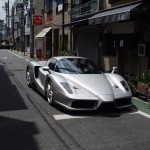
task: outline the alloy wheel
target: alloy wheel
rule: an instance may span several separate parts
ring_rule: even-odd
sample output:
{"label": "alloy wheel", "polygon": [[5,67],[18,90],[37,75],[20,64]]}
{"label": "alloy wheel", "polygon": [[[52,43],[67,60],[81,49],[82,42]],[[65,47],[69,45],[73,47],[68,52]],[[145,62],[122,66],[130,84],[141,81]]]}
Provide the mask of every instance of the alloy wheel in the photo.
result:
{"label": "alloy wheel", "polygon": [[53,101],[53,95],[52,86],[52,82],[50,80],[47,85],[46,94],[47,92],[47,99],[48,103],[52,105]]}
{"label": "alloy wheel", "polygon": [[31,85],[31,78],[30,71],[31,70],[27,69],[26,76],[27,83],[30,88]]}

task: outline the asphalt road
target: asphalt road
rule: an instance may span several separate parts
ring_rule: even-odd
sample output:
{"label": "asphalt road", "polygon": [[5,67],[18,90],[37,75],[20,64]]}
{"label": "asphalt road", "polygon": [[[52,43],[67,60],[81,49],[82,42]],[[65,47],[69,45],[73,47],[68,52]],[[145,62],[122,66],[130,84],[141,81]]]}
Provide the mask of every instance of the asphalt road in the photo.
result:
{"label": "asphalt road", "polygon": [[59,108],[58,106],[53,107],[49,105],[39,93],[32,89],[27,86],[25,76],[25,72],[28,61],[25,57],[19,57],[6,50],[0,50],[0,150],[150,150],[150,118],[145,116],[138,112],[137,108],[135,106],[131,109],[117,110],[110,107],[102,108],[95,112],[69,112]]}

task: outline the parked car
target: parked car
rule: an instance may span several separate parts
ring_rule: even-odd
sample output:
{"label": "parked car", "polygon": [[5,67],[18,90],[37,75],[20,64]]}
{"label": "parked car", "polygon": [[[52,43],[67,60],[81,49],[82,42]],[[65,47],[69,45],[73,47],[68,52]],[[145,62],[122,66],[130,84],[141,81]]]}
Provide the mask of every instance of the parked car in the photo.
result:
{"label": "parked car", "polygon": [[2,43],[0,43],[0,48],[3,49],[9,49],[10,47],[10,45],[8,43],[4,42]]}
{"label": "parked car", "polygon": [[74,56],[59,56],[57,57],[53,57],[46,61],[32,61],[28,63],[26,70],[26,77],[27,83],[29,87],[35,87],[46,97],[47,101],[51,104],[56,103],[65,108],[71,110],[95,110],[99,108],[103,103],[111,103],[115,104],[116,108],[123,108],[132,106],[131,100],[132,94],[128,85],[124,78],[118,74],[114,73],[104,73],[100,70],[98,68],[95,63],[90,60],[86,58]]}

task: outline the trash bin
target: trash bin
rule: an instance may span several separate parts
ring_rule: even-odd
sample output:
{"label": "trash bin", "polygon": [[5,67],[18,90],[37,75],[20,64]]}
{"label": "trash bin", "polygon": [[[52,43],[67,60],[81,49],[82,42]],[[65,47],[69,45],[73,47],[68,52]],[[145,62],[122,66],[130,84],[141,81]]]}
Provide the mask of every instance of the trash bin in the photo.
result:
{"label": "trash bin", "polygon": [[36,52],[36,58],[43,58],[43,53],[41,49],[37,49]]}

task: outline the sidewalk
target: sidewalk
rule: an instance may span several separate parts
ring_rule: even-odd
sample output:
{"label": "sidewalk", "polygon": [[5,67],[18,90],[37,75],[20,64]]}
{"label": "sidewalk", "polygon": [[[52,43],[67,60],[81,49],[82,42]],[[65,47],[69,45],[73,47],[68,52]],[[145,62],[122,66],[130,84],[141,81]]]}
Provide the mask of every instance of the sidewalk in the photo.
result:
{"label": "sidewalk", "polygon": [[140,98],[134,97],[132,99],[133,104],[138,110],[147,114],[150,115],[150,104],[149,103],[139,99]]}

